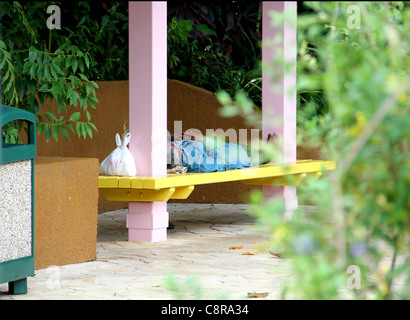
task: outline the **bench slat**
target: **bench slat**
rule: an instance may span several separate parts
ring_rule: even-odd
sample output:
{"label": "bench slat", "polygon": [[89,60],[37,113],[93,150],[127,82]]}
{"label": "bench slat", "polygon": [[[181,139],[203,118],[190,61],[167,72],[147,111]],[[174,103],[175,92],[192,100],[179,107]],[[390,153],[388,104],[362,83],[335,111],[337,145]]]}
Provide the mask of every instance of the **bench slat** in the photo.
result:
{"label": "bench slat", "polygon": [[250,185],[274,185],[278,186],[287,185],[297,185],[301,183],[307,183],[315,181],[321,176],[323,171],[331,170],[335,169],[335,162],[331,161],[313,160],[298,160],[296,164],[291,164],[279,165],[270,163],[256,167],[219,172],[201,173],[168,174],[164,177],[157,178],[141,176],[131,177],[107,176],[99,176],[99,186],[107,200],[116,201],[166,201],[170,199],[186,199],[192,193],[195,185],[210,184],[223,182],[242,181],[242,183]]}
{"label": "bench slat", "polygon": [[229,170],[221,172],[199,173],[187,173],[181,174],[171,173],[164,177],[157,178],[141,176],[131,177],[107,176],[99,176],[99,188],[122,188],[145,189],[149,189],[153,190],[174,187],[192,186],[197,185],[236,181],[244,181],[249,180],[254,181],[261,179],[308,173],[320,172],[335,169],[335,164],[333,161],[311,160],[298,160],[296,164],[292,164],[278,165],[270,163],[256,167],[252,167],[243,169]]}

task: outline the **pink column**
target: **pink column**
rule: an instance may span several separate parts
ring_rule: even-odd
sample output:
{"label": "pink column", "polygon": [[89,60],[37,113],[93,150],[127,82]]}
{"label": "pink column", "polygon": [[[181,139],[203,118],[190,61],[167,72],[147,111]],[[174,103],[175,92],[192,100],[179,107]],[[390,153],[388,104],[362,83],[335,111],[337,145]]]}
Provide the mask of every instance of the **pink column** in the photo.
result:
{"label": "pink column", "polygon": [[[297,45],[296,34],[296,26],[291,26],[286,19],[284,24],[274,27],[271,24],[271,18],[270,11],[284,12],[286,10],[291,10],[296,22],[296,2],[276,2],[264,1],[262,5],[262,38],[263,42],[262,53],[262,62],[270,67],[263,66],[262,85],[262,139],[265,141],[269,133],[275,132],[278,136],[281,143],[279,145],[279,156],[277,160],[282,163],[296,163],[296,90],[294,90],[296,85],[296,68],[289,72],[285,73],[285,67],[283,62],[280,66],[273,66],[272,62],[279,54],[286,62],[292,62],[296,66],[296,49]],[[263,191],[266,198],[270,198],[275,197],[284,200],[286,214],[290,215],[298,206],[296,191],[296,187],[283,186],[285,187],[263,186]],[[279,76],[280,80],[275,82],[280,86],[280,90],[273,90],[272,85],[273,79],[269,72],[268,68],[273,68],[275,75]],[[275,48],[268,43],[279,33],[281,35],[282,41],[278,44],[279,48]]]}
{"label": "pink column", "polygon": [[[156,2],[146,1],[148,2],[129,2],[129,129],[132,136],[129,148],[135,160],[138,176],[146,176],[161,177],[166,175],[167,121],[167,6],[166,1]],[[153,242],[166,240],[167,236],[168,219],[167,202],[130,202],[127,217],[127,224],[129,241],[136,241]]]}

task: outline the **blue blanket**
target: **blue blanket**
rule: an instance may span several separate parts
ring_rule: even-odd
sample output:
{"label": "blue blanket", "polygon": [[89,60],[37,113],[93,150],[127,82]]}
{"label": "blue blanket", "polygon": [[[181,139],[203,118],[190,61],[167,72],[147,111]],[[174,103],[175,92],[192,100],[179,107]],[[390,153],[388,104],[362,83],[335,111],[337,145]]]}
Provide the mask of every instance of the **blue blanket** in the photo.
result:
{"label": "blue blanket", "polygon": [[197,141],[187,140],[183,140],[179,141],[173,141],[182,151],[182,165],[188,168],[188,172],[207,172],[224,171],[232,169],[238,169],[248,167],[252,165],[251,161],[247,154],[245,149],[239,145],[225,142],[216,144],[210,143],[202,143]]}

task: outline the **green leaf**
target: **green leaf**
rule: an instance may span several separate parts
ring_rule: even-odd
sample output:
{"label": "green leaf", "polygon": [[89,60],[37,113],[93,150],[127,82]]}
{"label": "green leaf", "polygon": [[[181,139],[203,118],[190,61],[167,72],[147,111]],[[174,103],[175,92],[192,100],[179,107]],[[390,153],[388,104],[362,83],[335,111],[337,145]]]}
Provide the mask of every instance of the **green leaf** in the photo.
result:
{"label": "green leaf", "polygon": [[211,35],[217,37],[217,32],[216,34],[215,30],[210,29],[207,25],[203,24],[195,24],[195,27],[202,33],[208,36]]}
{"label": "green leaf", "polygon": [[16,85],[19,97],[23,99],[27,91],[27,86],[25,81],[19,79],[16,81]]}
{"label": "green leaf", "polygon": [[36,59],[37,63],[41,64],[43,61],[43,56],[42,52],[40,52],[38,51],[36,55]]}
{"label": "green leaf", "polygon": [[79,75],[81,79],[87,82],[89,82],[88,78],[82,73],[79,74]]}
{"label": "green leaf", "polygon": [[41,80],[44,74],[44,66],[41,64],[39,64],[37,68],[37,79],[40,80]]}
{"label": "green leaf", "polygon": [[46,79],[46,80],[50,82],[52,78],[50,72],[50,67],[49,65],[45,65],[44,70],[44,76]]}
{"label": "green leaf", "polygon": [[64,102],[63,98],[61,94],[57,94],[56,97],[56,101],[58,105],[58,111],[59,113],[63,111],[63,110],[67,111],[66,108],[66,104]]}
{"label": "green leaf", "polygon": [[75,131],[72,124],[69,122],[67,122],[66,125],[72,132],[74,135],[75,133]]}
{"label": "green leaf", "polygon": [[90,63],[89,59],[88,54],[84,54],[84,59],[87,69],[89,68]]}
{"label": "green leaf", "polygon": [[98,84],[94,81],[90,81],[90,82],[96,89],[100,89],[99,88]]}
{"label": "green leaf", "polygon": [[83,89],[80,95],[79,102],[80,100],[80,107],[84,108],[85,111],[87,108],[87,99],[85,93],[84,94]]}
{"label": "green leaf", "polygon": [[72,56],[68,56],[65,60],[65,68],[68,69],[72,64]]}
{"label": "green leaf", "polygon": [[78,122],[76,124],[76,132],[79,137],[81,136],[81,124],[82,123]]}
{"label": "green leaf", "polygon": [[67,127],[61,126],[60,128],[63,135],[70,140],[70,136],[67,129],[65,128]]}
{"label": "green leaf", "polygon": [[[24,64],[23,68],[23,72],[27,72],[30,68],[32,64],[33,63],[31,63],[28,61],[27,60]],[[0,70],[2,67],[2,63],[3,65],[6,60],[2,60],[4,61],[0,62]]]}
{"label": "green leaf", "polygon": [[240,114],[239,110],[240,110],[237,106],[233,105],[226,105],[218,109],[218,111],[219,115],[223,117],[233,117],[238,115],[239,114]]}
{"label": "green leaf", "polygon": [[7,74],[3,77],[2,84],[5,83],[10,76],[11,73],[9,69],[6,73]]}
{"label": "green leaf", "polygon": [[73,57],[73,61],[71,66],[72,66],[73,73],[76,73],[77,70],[79,65],[78,60],[77,58]]}
{"label": "green leaf", "polygon": [[110,16],[104,16],[102,19],[101,28],[100,32],[102,32],[105,27],[107,24],[110,18],[108,17]]}
{"label": "green leaf", "polygon": [[37,50],[33,47],[30,47],[29,52],[29,62],[34,63],[36,59],[37,54]]}
{"label": "green leaf", "polygon": [[80,59],[78,59],[79,67],[80,71],[83,72],[84,72],[84,63],[83,59],[78,58]]}
{"label": "green leaf", "polygon": [[7,85],[4,91],[4,92],[8,92],[13,84],[13,82],[14,81],[10,80]]}
{"label": "green leaf", "polygon": [[55,80],[56,80],[58,79],[58,75],[55,69],[54,69],[53,65],[50,65],[50,70],[52,75]]}
{"label": "green leaf", "polygon": [[55,70],[55,72],[60,74],[64,76],[64,73],[59,66],[55,63],[54,62],[51,66],[51,69],[52,71]]}
{"label": "green leaf", "polygon": [[86,138],[87,133],[86,129],[86,125],[83,123],[81,123],[81,132],[84,139]]}
{"label": "green leaf", "polygon": [[216,92],[216,96],[219,102],[223,105],[231,104],[232,102],[231,96],[225,91],[223,90],[218,90],[220,91]]}
{"label": "green leaf", "polygon": [[88,100],[87,98],[88,103],[91,107],[91,108],[95,109],[96,107],[96,102],[94,100],[95,98],[91,96],[88,96]]}
{"label": "green leaf", "polygon": [[[0,70],[3,69],[4,66],[7,60],[3,58],[1,62],[0,60]],[[30,65],[29,62],[26,62],[24,66],[23,71],[24,73],[27,69],[28,68],[24,69],[26,66],[27,63],[29,68]]]}
{"label": "green leaf", "polygon": [[59,137],[60,129],[59,131],[59,126],[57,125],[52,125],[52,132],[53,138],[57,141]]}
{"label": "green leaf", "polygon": [[91,139],[93,136],[92,131],[90,127],[86,124],[85,125],[86,131],[87,133],[90,137]]}
{"label": "green leaf", "polygon": [[44,131],[44,124],[40,122],[37,122],[37,133],[40,134]]}
{"label": "green leaf", "polygon": [[79,78],[73,75],[70,75],[69,78],[71,82],[73,87],[74,87],[78,86],[81,82]]}
{"label": "green leaf", "polygon": [[95,97],[95,91],[93,87],[93,86],[88,83],[86,85],[86,92],[87,96],[90,96],[92,92],[93,93]]}
{"label": "green leaf", "polygon": [[31,68],[30,66],[30,70],[29,72],[32,79],[36,77],[38,65],[36,64],[32,64]]}
{"label": "green leaf", "polygon": [[73,89],[72,88],[68,88],[67,93],[67,98],[69,99],[70,105],[73,105],[77,107],[77,104],[79,97],[78,93]]}
{"label": "green leaf", "polygon": [[97,132],[98,132],[98,130],[94,124],[90,122],[88,122],[88,123],[91,128]]}
{"label": "green leaf", "polygon": [[44,124],[45,130],[44,129],[45,133],[46,141],[48,142],[51,136],[51,132],[49,124]]}
{"label": "green leaf", "polygon": [[79,120],[81,116],[80,112],[75,112],[71,115],[70,120],[71,121],[77,121]]}

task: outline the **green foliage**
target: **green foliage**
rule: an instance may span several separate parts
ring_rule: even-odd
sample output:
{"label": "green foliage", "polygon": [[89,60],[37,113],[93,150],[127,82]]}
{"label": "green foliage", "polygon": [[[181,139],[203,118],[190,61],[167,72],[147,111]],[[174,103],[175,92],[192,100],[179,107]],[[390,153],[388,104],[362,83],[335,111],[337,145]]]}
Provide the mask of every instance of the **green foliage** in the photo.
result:
{"label": "green foliage", "polygon": [[15,123],[12,122],[7,124],[3,127],[2,135],[1,136],[2,140],[1,141],[7,144],[14,144],[23,142],[19,139],[18,135],[18,131]]}
{"label": "green foliage", "polygon": [[215,93],[217,98],[222,105],[222,106],[218,111],[219,115],[223,117],[229,117],[240,116],[244,118],[246,124],[254,127],[261,128],[261,114],[260,109],[256,108],[251,98],[242,90],[237,91],[232,99],[230,95],[227,91],[223,90],[219,90]]}
{"label": "green foliage", "polygon": [[[57,141],[61,134],[68,138],[73,134],[83,138],[92,137],[97,128],[91,121],[90,108],[95,109],[98,102],[96,95],[97,84],[94,80],[115,80],[126,78],[128,73],[128,46],[124,45],[127,40],[128,16],[122,12],[117,11],[117,5],[107,8],[96,8],[94,3],[83,1],[69,2],[55,2],[61,8],[62,29],[49,30],[45,24],[49,16],[46,11],[51,2],[25,2],[16,1],[12,2],[0,2],[0,80],[1,86],[0,103],[10,106],[27,110],[37,115],[38,134],[44,133],[47,141],[52,137]],[[3,129],[2,136],[6,141],[18,141],[15,131],[10,128]],[[54,100],[58,107],[57,112],[52,112],[48,106],[49,100]],[[11,123],[12,127],[20,131],[22,127]]]}
{"label": "green foliage", "polygon": [[172,292],[175,299],[177,300],[192,299],[199,300],[203,299],[203,289],[198,278],[194,276],[187,277],[184,281],[179,281],[177,276],[173,272],[169,272],[166,276],[164,280],[166,289]]}
{"label": "green foliage", "polygon": [[261,96],[261,82],[260,49],[259,45],[260,39],[260,8],[259,3],[251,3],[244,1],[238,1],[234,6],[230,3],[198,2],[183,2],[177,1],[169,5],[169,16],[175,11],[175,16],[168,20],[168,77],[190,83],[213,92],[223,89],[233,96],[238,89],[246,92],[256,105],[260,106]]}
{"label": "green foliage", "polygon": [[58,47],[68,42],[80,48],[83,52],[87,53],[88,60],[85,73],[88,79],[98,81],[124,80],[128,79],[128,3],[124,1],[120,1],[116,2],[112,1],[101,2],[85,1],[74,1],[72,2],[61,2],[61,9],[64,19],[62,23],[62,30],[54,31],[53,38],[53,45]]}
{"label": "green foliage", "polygon": [[[314,142],[322,148],[321,158],[336,161],[336,170],[323,176],[316,182],[297,187],[300,202],[315,204],[316,208],[313,212],[296,211],[292,220],[283,217],[283,203],[274,200],[264,201],[260,192],[251,193],[251,201],[255,206],[254,213],[262,225],[272,227],[272,247],[283,249],[285,258],[290,258],[293,270],[292,277],[283,292],[283,298],[322,299],[410,299],[410,256],[408,251],[410,239],[410,201],[408,195],[410,188],[410,128],[410,69],[408,61],[410,54],[410,6],[402,2],[381,3],[359,2],[308,2],[309,11],[298,17],[298,92],[305,92],[309,110],[299,108],[298,115],[302,114],[306,120],[297,132],[304,137],[299,140],[301,144]],[[347,28],[347,20],[353,13],[348,13],[348,7],[353,4],[359,9],[360,25],[358,29]],[[323,98],[328,109],[326,113],[317,112],[317,102]],[[320,98],[309,99],[309,93],[315,94],[320,93]],[[234,105],[226,95],[220,100]],[[352,267],[356,268],[356,274],[349,272]]]}

